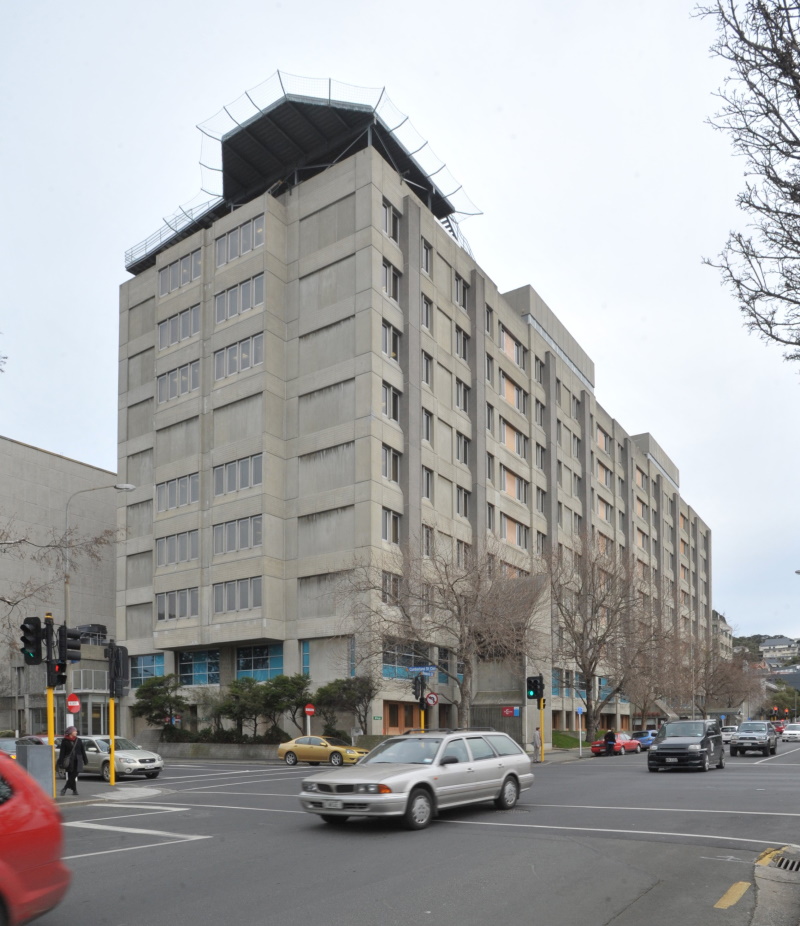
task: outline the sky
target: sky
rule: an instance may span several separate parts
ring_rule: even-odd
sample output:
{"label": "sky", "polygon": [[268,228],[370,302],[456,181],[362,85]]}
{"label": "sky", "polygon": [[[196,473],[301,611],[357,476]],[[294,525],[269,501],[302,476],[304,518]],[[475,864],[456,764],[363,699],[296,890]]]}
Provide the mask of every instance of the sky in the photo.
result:
{"label": "sky", "polygon": [[278,71],[364,87],[383,87],[483,213],[461,222],[475,258],[502,291],[532,284],[595,362],[597,400],[631,434],[649,431],[679,469],[681,493],[713,531],[713,603],[738,633],[800,634],[800,553],[796,537],[800,369],[745,330],[733,297],[701,259],[718,255],[731,229],[746,225],[734,202],[744,182],[744,166],[725,137],[707,124],[728,69],[709,53],[714,23],[693,17],[694,2],[626,0],[498,0],[493,3],[407,0],[399,6],[356,0],[293,3],[246,0],[125,0],[69,4],[41,1],[3,7],[4,54],[0,63],[0,165],[6,178],[2,188],[0,350],[8,358],[0,380],[0,435],[116,472],[118,288],[127,278],[123,252],[154,232],[201,188],[199,125]]}

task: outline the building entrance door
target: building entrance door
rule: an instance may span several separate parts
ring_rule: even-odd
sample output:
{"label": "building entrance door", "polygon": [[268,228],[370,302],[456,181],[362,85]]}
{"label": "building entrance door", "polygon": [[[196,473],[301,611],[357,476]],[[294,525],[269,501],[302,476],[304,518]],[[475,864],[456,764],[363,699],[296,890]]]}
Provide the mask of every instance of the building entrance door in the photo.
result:
{"label": "building entrance door", "polygon": [[405,733],[408,729],[416,729],[420,727],[419,709],[416,703],[384,701],[383,710],[384,724],[383,729],[384,735],[396,735]]}

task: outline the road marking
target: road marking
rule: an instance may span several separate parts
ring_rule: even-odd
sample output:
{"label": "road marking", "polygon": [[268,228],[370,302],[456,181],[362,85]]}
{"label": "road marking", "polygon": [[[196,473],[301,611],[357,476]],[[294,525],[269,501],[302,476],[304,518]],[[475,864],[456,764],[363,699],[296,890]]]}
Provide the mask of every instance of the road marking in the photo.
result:
{"label": "road marking", "polygon": [[736,904],[744,895],[750,887],[750,882],[739,881],[735,883],[731,886],[714,906],[714,908],[721,909],[727,909]]}
{"label": "road marking", "polygon": [[584,809],[619,811],[671,812],[678,813],[715,814],[727,814],[786,817],[800,817],[800,813],[795,813],[768,811],[750,811],[734,809],[725,809],[721,810],[711,809],[636,807],[590,805],[538,804],[521,803],[520,807]]}
{"label": "road marking", "polygon": [[768,866],[776,855],[783,851],[785,847],[780,848],[775,848],[766,850],[760,855],[756,861],[756,865]]}
{"label": "road marking", "polygon": [[[202,791],[210,787],[216,787],[221,788],[239,786],[244,783],[241,781],[236,781],[229,784],[221,783],[217,782],[195,787],[175,789],[175,793],[188,793]],[[283,780],[292,781],[297,780],[293,778],[273,778],[252,779],[245,783],[249,784],[264,783],[270,783]],[[208,790],[206,793],[215,793]],[[290,795],[295,797],[298,795]]]}
{"label": "road marking", "polygon": [[158,837],[161,841],[144,845],[118,848],[74,855],[64,857],[64,860],[70,860],[144,849],[194,841],[210,839],[212,836],[182,834],[138,828],[113,826],[90,822],[77,821],[65,823],[62,825],[77,828],[109,831],[117,833],[125,833],[137,835],[146,835]]}

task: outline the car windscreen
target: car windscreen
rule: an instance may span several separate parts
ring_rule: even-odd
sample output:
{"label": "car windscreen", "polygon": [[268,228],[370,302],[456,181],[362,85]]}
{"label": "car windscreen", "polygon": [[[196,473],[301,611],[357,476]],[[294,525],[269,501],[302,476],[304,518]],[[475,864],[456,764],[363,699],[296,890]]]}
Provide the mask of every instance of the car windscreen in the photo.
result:
{"label": "car windscreen", "polygon": [[403,736],[405,737],[392,739],[380,744],[359,762],[359,766],[374,764],[396,763],[411,764],[431,764],[442,742],[441,738],[419,738]]}
{"label": "car windscreen", "polygon": [[765,732],[767,728],[765,723],[761,722],[744,722],[738,727],[738,732]]}
{"label": "car windscreen", "polygon": [[[140,750],[141,747],[126,739],[121,737],[115,737],[115,750]],[[106,737],[102,739],[98,739],[98,743],[102,744],[103,748],[103,751],[109,751],[110,747],[110,738]]]}
{"label": "car windscreen", "polygon": [[702,737],[704,732],[704,725],[702,721],[678,721],[664,724],[658,734],[658,739],[664,739],[670,737]]}

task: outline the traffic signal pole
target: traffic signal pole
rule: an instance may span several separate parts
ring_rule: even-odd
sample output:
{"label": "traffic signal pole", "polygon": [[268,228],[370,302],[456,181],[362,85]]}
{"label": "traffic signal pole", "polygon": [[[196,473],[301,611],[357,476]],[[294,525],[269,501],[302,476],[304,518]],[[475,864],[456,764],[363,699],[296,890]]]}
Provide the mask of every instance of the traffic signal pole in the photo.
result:
{"label": "traffic signal pole", "polygon": [[56,800],[57,765],[55,751],[55,711],[54,688],[51,684],[52,680],[52,673],[51,669],[53,657],[54,629],[52,613],[47,612],[45,616],[44,634],[46,671],[46,708],[48,741],[52,749],[53,772],[52,779],[52,798]]}

